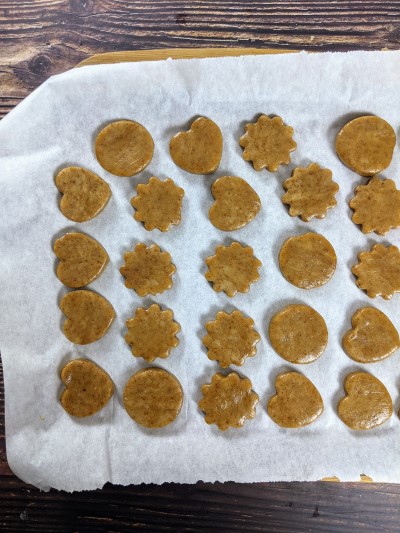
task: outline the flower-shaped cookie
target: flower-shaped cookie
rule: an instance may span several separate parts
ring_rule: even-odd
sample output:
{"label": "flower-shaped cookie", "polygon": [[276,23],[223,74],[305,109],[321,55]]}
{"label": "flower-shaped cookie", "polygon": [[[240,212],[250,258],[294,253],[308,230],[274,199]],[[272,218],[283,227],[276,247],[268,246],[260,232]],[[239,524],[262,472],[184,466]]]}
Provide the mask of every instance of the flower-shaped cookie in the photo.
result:
{"label": "flower-shaped cookie", "polygon": [[337,205],[335,195],[339,189],[339,185],[332,180],[332,172],[328,169],[321,168],[316,162],[305,168],[299,167],[294,170],[291,177],[283,183],[283,187],[287,191],[282,198],[282,202],[290,206],[289,213],[292,216],[300,216],[303,221],[308,222],[314,217],[321,219],[325,217],[328,209]]}
{"label": "flower-shaped cookie", "polygon": [[133,288],[139,296],[154,295],[163,292],[173,286],[172,276],[176,270],[171,260],[171,255],[167,252],[162,252],[158,246],[154,244],[148,247],[142,243],[138,243],[133,252],[128,252],[124,254],[125,263],[120,269],[121,274],[125,277],[125,286],[128,288]]}
{"label": "flower-shaped cookie", "polygon": [[167,231],[172,224],[177,225],[181,222],[181,207],[184,194],[184,190],[176,185],[170,178],[162,181],[155,177],[151,177],[148,184],[140,184],[136,186],[137,195],[131,199],[131,204],[136,210],[134,216],[135,220],[143,223],[146,230],[150,231],[154,229],[158,229],[163,232]]}
{"label": "flower-shaped cookie", "polygon": [[292,139],[293,133],[293,128],[289,126],[285,126],[281,117],[276,116],[272,119],[265,115],[261,115],[256,123],[250,123],[245,126],[245,134],[239,139],[240,146],[244,148],[243,155],[244,160],[253,162],[253,166],[255,170],[259,171],[265,168],[271,172],[275,172],[281,164],[286,164],[290,163],[290,152],[294,151],[297,146],[296,142]]}
{"label": "flower-shaped cookie", "polygon": [[158,304],[153,304],[148,309],[140,308],[136,309],[134,317],[126,321],[128,332],[125,337],[126,342],[130,345],[132,353],[135,357],[141,357],[148,362],[152,362],[158,357],[164,359],[168,357],[171,350],[180,343],[176,335],[181,329],[179,324],[174,321],[173,311],[169,309],[162,311]]}
{"label": "flower-shaped cookie", "polygon": [[221,367],[225,368],[232,364],[239,366],[243,365],[247,357],[253,357],[256,353],[256,345],[260,340],[260,336],[254,328],[254,322],[251,318],[245,317],[240,311],[236,310],[229,314],[223,311],[218,312],[214,321],[206,323],[206,327],[208,334],[203,339],[203,343],[208,349],[208,359],[218,361]]}
{"label": "flower-shaped cookie", "polygon": [[215,373],[210,384],[204,384],[202,387],[203,398],[199,401],[199,407],[205,414],[205,420],[207,424],[216,424],[220,430],[224,431],[231,427],[237,428],[242,427],[246,419],[253,419],[256,413],[255,407],[259,399],[258,395],[252,390],[252,382],[247,378],[241,378],[236,372],[232,372],[225,376],[220,373]]}
{"label": "flower-shaped cookie", "polygon": [[386,300],[390,299],[395,293],[400,292],[400,250],[395,246],[385,246],[381,244],[372,245],[370,252],[365,251],[358,254],[359,263],[352,267],[352,272],[357,278],[356,283],[359,288],[365,290],[370,298],[374,298],[379,295]]}
{"label": "flower-shaped cookie", "polygon": [[211,256],[206,259],[208,270],[205,275],[206,279],[213,283],[213,289],[217,292],[224,291],[229,297],[233,297],[237,292],[248,293],[251,284],[259,279],[259,275],[258,270],[262,264],[261,261],[254,256],[252,247],[243,247],[239,242],[234,242],[229,246],[217,246],[214,256]]}
{"label": "flower-shaped cookie", "polygon": [[354,210],[352,219],[356,224],[360,224],[363,233],[369,233],[373,231],[379,235],[385,235],[390,229],[400,227],[400,191],[397,189],[394,181],[390,179],[383,180],[376,176],[371,179],[367,185],[360,185],[355,190],[355,195],[348,205]]}

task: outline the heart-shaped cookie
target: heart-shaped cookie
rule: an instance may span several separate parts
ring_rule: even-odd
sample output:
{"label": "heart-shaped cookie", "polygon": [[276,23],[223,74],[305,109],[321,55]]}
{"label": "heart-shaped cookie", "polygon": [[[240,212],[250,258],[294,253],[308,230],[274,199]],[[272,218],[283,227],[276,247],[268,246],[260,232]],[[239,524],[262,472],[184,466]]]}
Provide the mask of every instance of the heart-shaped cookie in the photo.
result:
{"label": "heart-shaped cookie", "polygon": [[73,288],[79,288],[87,285],[99,277],[107,265],[109,258],[107,253],[98,241],[88,236],[81,233],[68,233],[56,240],[54,247],[54,251],[57,257],[60,261],[57,268],[57,277],[67,286]]}
{"label": "heart-shaped cookie", "polygon": [[200,117],[191,124],[189,131],[185,132],[180,132],[173,137],[170,142],[170,155],[177,166],[190,173],[195,174],[210,174],[214,172],[219,165],[222,155],[223,140],[221,131],[217,124],[208,118]]}
{"label": "heart-shaped cookie", "polygon": [[100,367],[90,360],[82,359],[76,359],[66,364],[61,372],[61,379],[65,387],[60,398],[60,402],[67,413],[73,416],[82,418],[90,416],[98,412],[107,404],[114,392],[114,385],[109,375]]}
{"label": "heart-shaped cookie", "polygon": [[370,307],[365,307],[357,310],[353,315],[351,320],[353,328],[344,335],[342,343],[344,349],[348,356],[354,360],[361,363],[370,363],[379,361],[389,356],[400,347],[400,343],[399,334],[389,318],[382,312],[377,309]]}
{"label": "heart-shaped cookie", "polygon": [[76,344],[85,345],[96,341],[103,337],[109,329],[115,317],[115,312],[111,304],[103,297],[93,292],[86,290],[78,290],[65,294],[60,303],[60,308],[67,318],[64,324],[63,328],[65,336],[72,342]]}
{"label": "heart-shaped cookie", "polygon": [[278,375],[275,381],[276,395],[272,396],[268,403],[267,410],[269,415],[279,426],[287,428],[299,428],[310,424],[316,420],[322,413],[324,409],[324,405],[321,395],[311,381],[304,376],[296,372],[288,372]]}
{"label": "heart-shaped cookie", "polygon": [[392,400],[386,388],[381,381],[369,374],[364,372],[354,372],[347,375],[344,381],[344,388],[346,396],[339,401],[338,406],[338,414],[342,421],[350,428],[356,430],[367,430],[379,426],[385,422],[391,417],[393,410]]}
{"label": "heart-shaped cookie", "polygon": [[213,225],[219,229],[225,231],[230,231],[238,229],[244,226],[253,220],[260,210],[261,204],[260,198],[254,190],[246,181],[239,177],[229,176],[224,176],[217,179],[213,184],[211,190],[213,196],[215,200],[209,211],[209,218]]}
{"label": "heart-shaped cookie", "polygon": [[92,219],[98,215],[105,207],[111,197],[111,190],[108,184],[101,178],[92,172],[80,167],[67,167],[60,171],[55,179],[55,183],[58,189],[63,195],[60,201],[60,209],[64,216],[75,222],[84,222]]}

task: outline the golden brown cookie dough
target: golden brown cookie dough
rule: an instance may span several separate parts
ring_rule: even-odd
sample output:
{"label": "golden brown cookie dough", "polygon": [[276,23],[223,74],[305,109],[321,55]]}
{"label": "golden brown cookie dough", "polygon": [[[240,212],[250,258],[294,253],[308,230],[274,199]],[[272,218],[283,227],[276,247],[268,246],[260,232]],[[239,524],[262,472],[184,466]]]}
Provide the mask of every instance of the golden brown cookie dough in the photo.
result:
{"label": "golden brown cookie dough", "polygon": [[229,314],[223,311],[218,312],[214,321],[208,322],[205,326],[208,333],[203,339],[204,344],[208,350],[208,359],[217,361],[223,369],[233,364],[239,366],[243,365],[247,357],[252,357],[257,353],[256,345],[260,340],[260,336],[254,328],[254,321],[250,318],[244,316],[240,311],[236,310]]}
{"label": "golden brown cookie dough", "polygon": [[269,335],[271,343],[275,351],[284,359],[295,364],[300,364],[311,363],[320,357],[325,350],[328,340],[328,331],[324,320],[320,314],[312,308],[306,305],[300,304],[295,304],[287,306],[273,316],[269,325]]}
{"label": "golden brown cookie dough", "polygon": [[298,287],[304,289],[312,289],[327,283],[335,272],[337,259],[334,249],[326,238],[319,234],[310,232],[302,235],[288,238],[282,246],[279,255],[279,263],[282,274],[289,282]]}
{"label": "golden brown cookie dough", "polygon": [[111,304],[103,297],[93,292],[86,290],[77,290],[64,295],[60,303],[60,308],[67,318],[64,323],[63,330],[66,337],[72,342],[76,344],[85,345],[96,341],[103,337],[109,329],[115,317],[115,312]]}
{"label": "golden brown cookie dough", "polygon": [[128,288],[133,288],[139,296],[145,296],[149,294],[155,295],[171,288],[173,284],[172,277],[176,270],[175,266],[172,262],[169,252],[162,252],[158,246],[154,244],[148,247],[142,243],[138,243],[133,252],[128,252],[124,254],[125,263],[120,269],[121,274],[125,277],[125,286]]}
{"label": "golden brown cookie dough", "polygon": [[146,128],[137,122],[126,120],[122,120],[111,123],[101,130],[96,139],[95,144],[95,150],[97,159],[102,167],[109,172],[117,176],[126,177],[134,176],[145,169],[151,161],[154,153],[154,142],[150,134]]}
{"label": "golden brown cookie dough", "polygon": [[323,169],[317,163],[312,163],[307,168],[299,167],[294,170],[291,177],[283,182],[283,187],[287,191],[282,198],[283,203],[289,205],[289,214],[292,216],[300,216],[303,221],[308,222],[314,217],[321,219],[325,217],[329,208],[332,208],[337,205],[335,195],[339,189],[339,185],[332,180],[332,172],[328,169]]}
{"label": "golden brown cookie dough", "polygon": [[350,428],[356,430],[367,430],[379,426],[385,422],[391,417],[393,410],[392,400],[386,388],[381,381],[369,374],[364,372],[354,372],[347,375],[344,381],[344,388],[346,396],[339,401],[338,406],[338,414],[342,421]]}
{"label": "golden brown cookie dough", "polygon": [[216,123],[209,119],[204,117],[198,117],[191,125],[190,129],[185,132],[179,132],[170,140],[170,155],[177,166],[190,173],[195,174],[212,174],[218,167],[222,156],[223,140],[221,131]]}
{"label": "golden brown cookie dough", "polygon": [[213,283],[213,289],[217,292],[224,291],[229,297],[233,297],[237,292],[247,293],[252,283],[256,282],[259,278],[258,270],[263,263],[254,256],[252,247],[243,247],[239,242],[234,242],[228,246],[216,246],[215,255],[207,258],[206,262],[208,269],[205,275],[206,279]]}
{"label": "golden brown cookie dough", "polygon": [[352,267],[352,272],[356,277],[356,283],[359,288],[365,291],[370,298],[374,298],[379,295],[386,300],[390,299],[395,293],[400,292],[400,254],[399,249],[395,246],[385,246],[381,244],[377,244],[372,246],[370,251],[363,251],[358,254],[359,263]]}
{"label": "golden brown cookie dough", "polygon": [[123,401],[125,409],[130,417],[136,422],[144,427],[153,429],[165,427],[176,419],[181,410],[183,399],[183,391],[179,382],[175,376],[165,370],[158,368],[146,368],[135,373],[129,380],[124,388],[123,397]]}
{"label": "golden brown cookie dough", "polygon": [[67,413],[76,417],[88,417],[98,412],[108,403],[114,392],[114,385],[109,375],[99,366],[90,360],[82,359],[76,359],[66,364],[61,372],[61,379],[65,387],[60,398],[60,402]]}
{"label": "golden brown cookie dough", "polygon": [[296,149],[297,145],[292,138],[294,130],[289,126],[285,126],[281,117],[276,116],[272,119],[265,115],[261,115],[256,123],[250,123],[245,126],[245,134],[239,139],[240,146],[244,148],[243,155],[243,159],[247,161],[251,161],[255,170],[259,171],[265,168],[271,172],[277,171],[280,165],[290,163],[290,153]]}
{"label": "golden brown cookie dough", "polygon": [[107,265],[109,258],[107,253],[98,241],[82,233],[68,233],[56,240],[54,246],[54,251],[60,262],[57,267],[57,277],[67,286],[73,288],[79,288],[87,285],[99,277]]}
{"label": "golden brown cookie dough", "polygon": [[212,185],[211,191],[215,201],[209,211],[209,218],[213,225],[219,229],[225,231],[232,231],[241,228],[253,220],[258,213],[261,207],[261,202],[259,197],[252,187],[246,181],[239,177],[229,176],[224,176],[217,179]]}
{"label": "golden brown cookie dough", "polygon": [[275,381],[276,395],[272,396],[268,403],[267,410],[269,415],[275,423],[282,427],[289,428],[298,428],[306,426],[312,423],[323,413],[324,407],[323,401],[321,395],[311,381],[303,375],[296,372],[289,372],[278,375]]}
{"label": "golden brown cookie dough", "polygon": [[58,189],[63,195],[60,201],[59,208],[65,217],[75,222],[84,222],[92,219],[99,215],[106,205],[111,197],[111,190],[108,184],[101,178],[92,172],[83,168],[74,166],[65,168],[58,173],[55,179],[55,183]]}
{"label": "golden brown cookie dough", "polygon": [[204,384],[201,388],[204,397],[199,401],[199,407],[205,414],[205,420],[207,424],[216,424],[219,430],[224,431],[231,427],[236,428],[242,427],[246,420],[254,418],[256,413],[255,407],[259,399],[258,395],[252,390],[252,382],[247,378],[241,378],[236,372],[232,372],[225,376],[220,373],[214,374],[210,384]]}
{"label": "golden brown cookie dough", "polygon": [[400,347],[400,343],[399,334],[389,318],[382,312],[377,309],[370,307],[365,307],[357,310],[353,315],[351,320],[352,324],[352,329],[346,332],[342,341],[343,348],[350,358],[360,363],[371,363],[383,360],[389,356]]}
{"label": "golden brown cookie dough", "polygon": [[126,321],[128,332],[125,337],[126,342],[130,345],[132,353],[135,357],[141,357],[148,362],[152,362],[158,357],[164,359],[170,355],[171,350],[180,343],[176,335],[181,329],[179,324],[174,321],[174,316],[173,311],[169,309],[162,311],[158,304],[153,304],[148,309],[140,308],[136,309],[134,317]]}
{"label": "golden brown cookie dough", "polygon": [[360,185],[355,190],[355,195],[348,205],[354,210],[352,219],[356,224],[360,224],[363,233],[369,233],[373,231],[379,235],[385,235],[390,229],[400,227],[400,191],[396,189],[395,181],[389,179],[383,180],[375,176],[369,181],[367,185]]}
{"label": "golden brown cookie dough", "polygon": [[391,161],[396,141],[396,136],[394,130],[386,121],[379,117],[375,116],[362,116],[348,122],[339,132],[336,139],[336,150],[337,154],[343,163],[351,169],[362,176],[373,176],[388,167]]}
{"label": "golden brown cookie dough", "polygon": [[145,229],[149,231],[157,229],[163,232],[167,231],[171,225],[178,225],[181,220],[181,212],[182,202],[184,195],[184,190],[176,185],[170,178],[162,181],[155,177],[151,177],[148,184],[140,184],[136,186],[137,195],[131,199],[131,204],[136,210],[134,217],[138,222],[143,222]]}

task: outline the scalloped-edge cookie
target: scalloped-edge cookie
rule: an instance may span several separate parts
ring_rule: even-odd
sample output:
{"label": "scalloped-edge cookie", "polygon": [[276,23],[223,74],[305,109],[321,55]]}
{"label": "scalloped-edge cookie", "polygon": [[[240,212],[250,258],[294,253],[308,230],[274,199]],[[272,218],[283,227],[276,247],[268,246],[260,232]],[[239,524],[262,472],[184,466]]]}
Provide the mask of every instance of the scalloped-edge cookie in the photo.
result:
{"label": "scalloped-edge cookie", "polygon": [[306,167],[297,167],[292,173],[291,177],[283,182],[283,188],[287,191],[282,197],[282,203],[289,205],[289,214],[294,217],[299,216],[303,221],[308,222],[314,217],[321,219],[325,217],[329,208],[334,208],[337,204],[335,196],[339,189],[338,184],[332,180],[332,170],[321,168],[317,163],[313,163]]}
{"label": "scalloped-edge cookie", "polygon": [[145,229],[149,231],[157,229],[163,232],[168,231],[171,226],[180,224],[181,220],[181,214],[182,202],[184,195],[184,190],[176,185],[173,180],[168,178],[163,181],[155,177],[151,177],[147,184],[138,184],[136,188],[137,194],[131,201],[131,205],[135,208],[134,219],[140,222],[143,222]]}
{"label": "scalloped-edge cookie", "polygon": [[129,345],[134,356],[142,358],[148,362],[152,362],[157,358],[166,359],[170,354],[171,350],[180,343],[176,335],[180,330],[180,324],[175,321],[173,312],[170,308],[162,311],[159,305],[153,304],[148,309],[142,308],[137,308],[134,317],[127,320],[126,325],[128,332],[125,336],[125,340]]}
{"label": "scalloped-edge cookie", "polygon": [[297,145],[293,138],[293,128],[289,126],[284,125],[282,118],[278,116],[271,118],[266,115],[261,115],[258,119],[256,123],[248,123],[245,127],[245,133],[240,139],[239,143],[243,149],[243,159],[247,161],[251,161],[255,170],[260,171],[265,168],[270,172],[276,172],[281,164],[290,164],[290,153],[296,149]]}
{"label": "scalloped-edge cookie", "polygon": [[171,255],[167,252],[162,252],[157,244],[147,246],[142,243],[138,243],[133,252],[128,252],[124,254],[124,258],[125,264],[119,269],[125,280],[125,287],[134,289],[139,296],[145,296],[149,294],[155,295],[163,292],[172,287],[173,284],[172,277],[176,270],[175,266],[172,262]]}
{"label": "scalloped-edge cookie", "polygon": [[213,289],[217,292],[224,291],[228,297],[233,297],[237,292],[246,293],[250,290],[250,285],[259,279],[259,275],[258,270],[262,265],[261,261],[254,256],[253,249],[248,246],[246,247],[237,242],[233,242],[230,246],[216,246],[215,255],[207,258],[206,262],[208,269],[205,275],[206,279],[213,284]]}
{"label": "scalloped-edge cookie", "polygon": [[232,372],[227,375],[219,373],[214,374],[210,384],[204,384],[201,388],[203,396],[199,403],[199,407],[205,414],[205,420],[207,424],[216,424],[219,430],[224,431],[230,428],[239,428],[243,426],[246,420],[254,418],[256,413],[256,405],[259,399],[258,395],[252,390],[252,384],[249,378],[241,378],[236,372]]}
{"label": "scalloped-edge cookie", "polygon": [[260,340],[260,335],[254,328],[254,321],[250,318],[244,316],[240,311],[236,310],[229,314],[223,311],[218,312],[214,321],[207,322],[205,326],[208,333],[203,339],[204,344],[208,350],[207,354],[209,359],[217,361],[223,369],[233,364],[239,366],[243,365],[246,359],[255,355],[257,350],[256,345]]}
{"label": "scalloped-edge cookie", "polygon": [[388,300],[396,293],[400,292],[400,250],[395,246],[391,245],[387,246],[380,244],[376,244],[371,247],[370,251],[363,251],[358,254],[359,263],[353,266],[351,270],[356,277],[356,284],[360,289],[365,290],[367,294],[370,298],[374,298],[380,295],[384,299]]}

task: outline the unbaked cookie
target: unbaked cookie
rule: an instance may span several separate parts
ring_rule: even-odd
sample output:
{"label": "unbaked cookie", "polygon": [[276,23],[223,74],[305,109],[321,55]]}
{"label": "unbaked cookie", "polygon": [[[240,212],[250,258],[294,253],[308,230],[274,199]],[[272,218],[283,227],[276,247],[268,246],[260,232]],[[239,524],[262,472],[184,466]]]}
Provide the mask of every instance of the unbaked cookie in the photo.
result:
{"label": "unbaked cookie", "polygon": [[126,342],[130,345],[132,353],[135,357],[141,357],[148,362],[152,362],[157,358],[166,359],[170,354],[171,350],[180,343],[176,335],[180,330],[180,325],[174,319],[173,311],[169,309],[162,311],[158,304],[153,304],[148,309],[140,308],[136,309],[134,317],[127,320],[126,324],[128,332],[125,336]]}
{"label": "unbaked cookie", "polygon": [[336,139],[336,150],[337,154],[343,163],[351,169],[362,176],[373,176],[388,167],[391,161],[396,141],[396,136],[394,130],[386,121],[379,117],[375,116],[362,116],[347,123],[339,132]]}
{"label": "unbaked cookie", "polygon": [[139,296],[145,296],[149,294],[155,295],[171,288],[173,284],[172,277],[176,270],[175,266],[172,262],[169,252],[162,252],[158,246],[154,244],[148,247],[142,243],[138,243],[133,252],[128,252],[124,254],[125,263],[120,269],[121,274],[125,277],[125,286],[128,288],[133,288]]}
{"label": "unbaked cookie", "polygon": [[335,196],[340,187],[332,179],[332,171],[328,169],[323,169],[316,163],[312,163],[307,168],[299,167],[294,170],[291,177],[283,182],[283,187],[287,191],[282,198],[283,203],[289,205],[289,214],[292,216],[300,216],[303,221],[308,222],[314,217],[321,219],[325,217],[329,208],[333,208],[337,204]]}
{"label": "unbaked cookie", "polygon": [[170,155],[177,166],[190,173],[195,174],[212,174],[218,167],[222,156],[223,140],[221,131],[216,123],[209,119],[204,117],[198,117],[191,125],[189,131],[184,132],[180,132],[173,137],[170,142]]}
{"label": "unbaked cookie", "polygon": [[328,282],[331,278],[335,271],[337,261],[335,251],[327,239],[321,235],[316,233],[307,233],[300,236],[291,237],[286,240],[282,246],[279,255],[279,263],[281,271],[284,276],[289,282],[298,287],[304,289],[310,289],[318,287]]}
{"label": "unbaked cookie", "polygon": [[357,310],[353,315],[351,320],[352,324],[352,329],[346,332],[342,340],[342,344],[345,351],[350,358],[360,363],[371,363],[383,360],[389,356],[400,347],[400,343],[399,334],[389,318],[382,312],[377,309],[370,307],[365,307]]}
{"label": "unbaked cookie", "polygon": [[210,384],[204,384],[201,388],[204,397],[199,401],[199,407],[205,414],[205,420],[207,424],[216,424],[219,430],[224,431],[231,427],[236,428],[242,427],[246,420],[254,418],[256,413],[255,407],[259,399],[258,395],[252,390],[252,382],[247,378],[241,378],[236,372],[232,372],[225,376],[220,373],[214,374]]}
{"label": "unbaked cookie", "polygon": [[158,368],[147,368],[139,371],[132,376],[127,383],[124,389],[123,396],[123,402],[125,409],[130,417],[139,424],[147,428],[155,429],[164,427],[173,422],[180,413],[183,401],[183,391],[181,385],[175,376],[165,370]]}
{"label": "unbaked cookie", "polygon": [[391,417],[393,410],[392,400],[386,388],[381,381],[369,374],[364,372],[354,372],[347,375],[344,381],[344,387],[346,396],[339,401],[338,406],[338,414],[342,421],[350,428],[356,430],[367,430],[379,426],[385,422]]}
{"label": "unbaked cookie", "polygon": [[369,233],[373,231],[379,235],[385,235],[390,229],[400,227],[400,191],[397,189],[394,181],[390,179],[383,180],[375,176],[371,179],[367,185],[361,185],[356,188],[354,198],[350,201],[349,205],[354,211],[352,219],[356,224],[360,224],[363,233]]}
{"label": "unbaked cookie", "polygon": [[239,242],[234,242],[228,246],[216,246],[215,255],[207,258],[206,262],[208,269],[205,275],[206,279],[213,283],[213,289],[217,292],[224,291],[229,297],[233,297],[237,292],[247,293],[252,283],[256,282],[259,278],[258,270],[262,265],[261,261],[256,258],[251,247],[244,247]]}
{"label": "unbaked cookie", "polygon": [[275,423],[282,427],[289,428],[298,428],[306,426],[312,423],[323,413],[324,407],[323,401],[321,396],[317,389],[310,380],[301,374],[294,372],[288,372],[278,375],[275,381],[276,395],[272,396],[268,403],[267,410],[269,415]]}
{"label": "unbaked cookie", "polygon": [[325,321],[319,313],[309,306],[302,304],[294,304],[287,306],[274,315],[271,320],[269,326],[269,335],[271,343],[275,351],[284,359],[292,363],[297,364],[311,363],[320,357],[326,348],[328,340],[328,332]]}
{"label": "unbaked cookie", "polygon": [[123,177],[133,176],[144,170],[148,165],[152,159],[154,151],[154,143],[152,137],[145,127],[136,122],[127,120],[122,120],[111,123],[101,130],[96,139],[95,144],[96,157],[103,168],[112,174]]}
{"label": "unbaked cookie", "polygon": [[206,323],[206,329],[208,333],[203,339],[204,344],[208,350],[208,359],[217,361],[223,369],[233,364],[239,366],[243,365],[247,357],[252,357],[257,353],[256,345],[260,340],[260,336],[254,328],[254,321],[250,318],[244,316],[240,311],[236,310],[229,314],[223,311],[218,312],[214,321]]}
{"label": "unbaked cookie", "polygon": [[209,218],[213,225],[219,229],[225,231],[232,231],[241,228],[253,220],[258,213],[261,207],[261,202],[259,197],[252,187],[246,181],[239,177],[229,176],[224,176],[217,179],[212,185],[211,191],[215,201],[209,211]]}
{"label": "unbaked cookie", "polygon": [[395,293],[400,292],[400,254],[399,249],[395,246],[385,246],[381,244],[376,244],[372,246],[370,251],[363,251],[358,254],[359,263],[352,267],[352,272],[356,277],[356,283],[359,288],[365,290],[367,294],[370,298],[374,298],[379,295],[386,300],[390,299]]}
{"label": "unbaked cookie", "polygon": [[146,230],[150,231],[156,229],[165,232],[169,229],[171,225],[178,225],[181,220],[181,212],[182,202],[184,195],[184,190],[176,185],[170,178],[162,181],[155,177],[151,177],[148,184],[140,184],[136,186],[137,195],[131,199],[131,204],[136,210],[134,216],[135,220],[143,223]]}
{"label": "unbaked cookie", "polygon": [[251,161],[255,170],[259,171],[265,168],[271,172],[275,172],[281,164],[290,164],[290,153],[296,149],[297,145],[293,138],[293,128],[289,126],[285,126],[281,117],[276,116],[272,119],[265,115],[261,115],[258,119],[256,123],[250,123],[245,126],[245,134],[239,139],[240,146],[244,148],[243,155],[243,159],[247,161]]}

